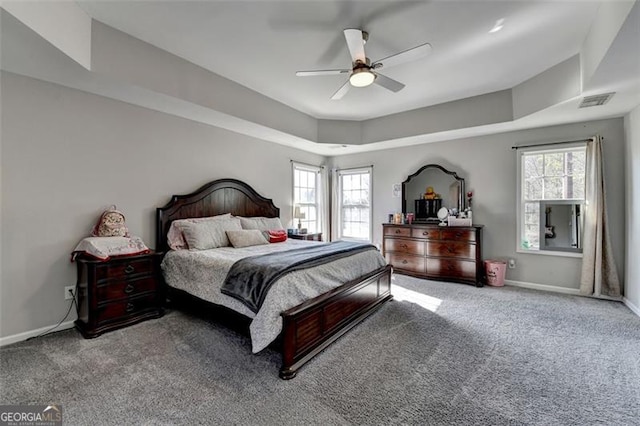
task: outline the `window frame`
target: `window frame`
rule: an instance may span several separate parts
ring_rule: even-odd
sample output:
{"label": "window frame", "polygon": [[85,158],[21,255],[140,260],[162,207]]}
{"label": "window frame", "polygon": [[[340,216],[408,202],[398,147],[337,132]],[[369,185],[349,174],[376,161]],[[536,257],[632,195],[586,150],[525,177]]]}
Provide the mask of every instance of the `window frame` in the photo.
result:
{"label": "window frame", "polygon": [[[308,233],[323,233],[324,213],[324,197],[322,193],[322,166],[316,166],[304,163],[293,161],[291,161],[291,188],[292,192],[291,219],[293,225],[293,229],[297,229],[298,220],[294,218],[294,210],[297,205],[303,207],[310,206],[314,206],[316,210],[316,227],[315,231],[311,231],[305,224],[311,221],[307,218],[301,220],[303,228],[307,228]],[[296,188],[295,174],[296,170],[307,172],[315,173],[315,203],[304,203],[296,202]]]}
{"label": "window frame", "polygon": [[[336,171],[337,184],[336,187],[337,197],[336,201],[337,207],[335,211],[336,215],[336,235],[338,239],[353,241],[361,241],[373,242],[373,166],[365,166],[356,168],[338,169]],[[343,209],[342,188],[343,184],[342,177],[357,174],[369,174],[369,194],[368,201],[369,217],[368,238],[365,239],[352,237],[343,235]]]}
{"label": "window frame", "polygon": [[[580,149],[586,151],[587,142],[577,142],[575,143],[568,143],[559,148],[545,148],[542,143],[540,147],[533,146],[526,148],[521,148],[517,150],[517,176],[516,215],[516,252],[518,253],[567,257],[582,258],[582,252],[577,252],[554,250],[526,249],[521,246],[524,221],[524,212],[523,212],[525,201],[523,198],[523,188],[524,182],[522,174],[523,172],[523,159],[524,155],[529,155],[538,153],[543,154],[563,153]],[[586,204],[586,193],[584,198],[541,199],[538,201],[553,202],[572,202]],[[585,184],[586,182],[586,163],[585,165]]]}

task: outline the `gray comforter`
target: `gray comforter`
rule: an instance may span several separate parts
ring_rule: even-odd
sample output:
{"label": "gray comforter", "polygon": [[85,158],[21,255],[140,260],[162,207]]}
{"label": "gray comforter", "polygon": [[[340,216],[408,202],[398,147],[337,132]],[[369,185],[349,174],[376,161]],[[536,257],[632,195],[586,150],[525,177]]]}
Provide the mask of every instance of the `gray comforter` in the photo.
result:
{"label": "gray comforter", "polygon": [[220,290],[226,276],[232,265],[241,258],[318,244],[314,242],[294,240],[287,240],[286,242],[238,249],[229,247],[200,251],[181,250],[168,252],[162,263],[163,274],[169,286],[186,291],[204,300],[227,307],[252,319],[250,330],[253,353],[258,352],[268,346],[278,335],[282,328],[282,319],[280,313],[343,284],[375,270],[385,265],[385,260],[377,250],[365,251],[346,258],[333,261],[327,264],[292,272],[277,280],[268,293],[260,310],[255,314],[238,300],[222,294]]}
{"label": "gray comforter", "polygon": [[258,312],[264,301],[272,285],[280,278],[286,274],[301,269],[322,265],[338,259],[348,257],[360,252],[377,249],[372,244],[346,241],[336,241],[334,242],[261,255],[244,258],[233,264],[221,288],[221,292],[240,301],[253,312]]}

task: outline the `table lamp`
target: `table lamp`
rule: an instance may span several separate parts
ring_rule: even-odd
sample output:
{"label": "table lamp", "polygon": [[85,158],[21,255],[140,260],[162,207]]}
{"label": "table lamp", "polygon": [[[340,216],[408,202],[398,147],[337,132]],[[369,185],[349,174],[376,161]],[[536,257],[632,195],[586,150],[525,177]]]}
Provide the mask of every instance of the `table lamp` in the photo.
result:
{"label": "table lamp", "polygon": [[300,233],[302,227],[301,220],[301,219],[305,219],[305,213],[300,210],[300,206],[295,206],[294,211],[294,216],[293,214],[294,219],[298,219],[298,233]]}

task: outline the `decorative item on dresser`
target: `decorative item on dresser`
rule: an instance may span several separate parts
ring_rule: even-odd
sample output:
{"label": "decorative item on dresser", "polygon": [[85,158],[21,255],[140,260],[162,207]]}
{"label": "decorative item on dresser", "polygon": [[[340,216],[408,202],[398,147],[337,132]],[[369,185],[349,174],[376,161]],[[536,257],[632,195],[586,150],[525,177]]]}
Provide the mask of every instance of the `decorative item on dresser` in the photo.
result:
{"label": "decorative item on dresser", "polygon": [[106,332],[152,318],[157,318],[163,316],[164,293],[160,278],[160,267],[161,253],[150,252],[145,254],[130,256],[115,256],[106,261],[99,260],[80,255],[76,258],[78,278],[77,286],[78,316],[75,325],[85,338],[92,338]]}
{"label": "decorative item on dresser", "polygon": [[479,287],[483,286],[481,246],[482,238],[482,225],[463,227],[441,227],[437,225],[421,224],[405,225],[383,224],[383,253],[388,263],[392,265],[395,272],[425,278],[458,282],[473,284]]}
{"label": "decorative item on dresser", "polygon": [[294,239],[312,241],[322,241],[322,233],[307,233],[305,234],[291,234],[287,237]]}

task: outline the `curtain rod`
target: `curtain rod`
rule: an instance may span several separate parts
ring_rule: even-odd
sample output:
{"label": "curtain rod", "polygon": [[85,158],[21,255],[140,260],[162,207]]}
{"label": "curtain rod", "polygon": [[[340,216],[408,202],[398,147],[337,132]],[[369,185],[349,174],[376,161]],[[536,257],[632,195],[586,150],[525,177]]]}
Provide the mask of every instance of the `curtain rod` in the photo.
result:
{"label": "curtain rod", "polygon": [[511,149],[516,149],[533,147],[546,146],[562,144],[576,143],[583,142],[589,142],[593,140],[590,138],[588,139],[565,141],[554,142],[535,144],[514,146],[512,146]]}
{"label": "curtain rod", "polygon": [[290,158],[290,163],[294,163],[299,164],[303,166],[306,166],[313,167],[321,169],[325,169],[325,166],[323,165],[317,166],[315,165],[302,162],[291,159]]}

